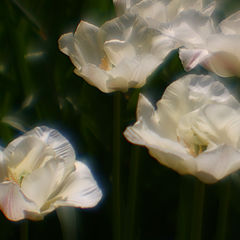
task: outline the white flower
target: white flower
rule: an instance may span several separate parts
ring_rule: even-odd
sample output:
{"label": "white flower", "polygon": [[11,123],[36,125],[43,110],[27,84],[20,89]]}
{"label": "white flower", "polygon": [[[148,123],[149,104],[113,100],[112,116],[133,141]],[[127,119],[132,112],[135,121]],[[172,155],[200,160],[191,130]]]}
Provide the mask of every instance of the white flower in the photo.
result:
{"label": "white flower", "polygon": [[159,28],[159,24],[166,23],[168,23],[172,21],[181,13],[185,11],[192,10],[202,13],[203,15],[210,16],[214,10],[215,8],[215,1],[213,1],[208,5],[205,7],[202,1],[203,0],[173,0],[169,1],[157,0],[143,0],[133,6],[128,10],[140,16],[147,22],[149,26],[157,29]]}
{"label": "white flower", "polygon": [[240,38],[240,10],[234,14],[222,21],[219,25],[220,31],[212,31],[212,33],[205,34],[197,32],[199,28],[196,27],[193,31],[197,34],[202,36],[198,38],[204,37],[205,41],[200,44],[194,44],[190,46],[189,44],[183,44],[184,48],[179,49],[179,55],[184,67],[187,72],[192,69],[199,64],[220,76],[225,77],[235,76],[240,76],[240,50],[239,46]]}
{"label": "white flower", "polygon": [[151,155],[161,163],[181,174],[190,174],[195,176],[206,183],[213,183],[232,173],[240,168],[240,104],[236,100],[220,82],[216,81],[210,76],[187,75],[171,84],[166,90],[161,99],[157,104],[157,109],[142,95],[140,94],[137,111],[137,121],[134,125],[127,128],[124,133],[125,137],[132,143],[142,145],[148,148]]}
{"label": "white flower", "polygon": [[85,208],[94,206],[98,203],[102,196],[101,190],[98,187],[88,167],[80,161],[76,161],[75,153],[71,145],[68,140],[55,130],[42,126],[44,127],[37,127],[14,140],[1,152],[0,159],[0,208],[9,220],[16,221],[26,218],[36,220],[41,219],[47,214],[60,206],[71,206]]}
{"label": "white flower", "polygon": [[138,88],[144,85],[148,76],[154,71],[159,64],[161,64],[166,55],[172,50],[172,44],[167,37],[159,34],[156,30],[148,29],[145,21],[133,14],[127,14],[107,22],[100,28],[85,22],[81,21],[74,34],[70,33],[62,35],[59,40],[59,47],[62,52],[69,56],[75,67],[75,73],[83,78],[90,84],[97,87],[102,91],[107,93],[119,90],[124,91],[131,87]]}
{"label": "white flower", "polygon": [[140,0],[113,0],[114,5],[118,16],[122,15],[123,14],[130,8],[135,4],[138,2],[142,1]]}

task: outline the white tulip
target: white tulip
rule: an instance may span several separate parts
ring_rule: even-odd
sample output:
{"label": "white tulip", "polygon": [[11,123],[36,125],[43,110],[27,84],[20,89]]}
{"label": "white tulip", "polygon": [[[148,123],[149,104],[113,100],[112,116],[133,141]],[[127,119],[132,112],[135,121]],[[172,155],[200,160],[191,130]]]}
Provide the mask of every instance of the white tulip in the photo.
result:
{"label": "white tulip", "polygon": [[114,5],[118,16],[122,15],[123,14],[130,8],[135,4],[138,2],[142,1],[140,0],[113,0]]}
{"label": "white tulip", "polygon": [[214,30],[210,31],[210,30],[206,33],[199,31],[200,26],[193,29],[193,33],[189,35],[190,37],[194,35],[198,35],[198,39],[205,39],[199,44],[195,44],[189,45],[188,41],[186,41],[181,45],[185,46],[179,50],[179,56],[181,60],[186,71],[188,71],[192,69],[199,64],[220,76],[225,77],[236,76],[240,76],[240,50],[239,46],[240,36],[240,29],[239,25],[240,21],[240,11],[223,20],[219,25],[220,31]]}
{"label": "white tulip", "polygon": [[128,10],[140,16],[148,23],[149,27],[152,27],[158,29],[160,24],[164,23],[168,23],[172,21],[182,12],[188,11],[189,10],[193,10],[202,13],[203,15],[210,16],[214,10],[215,8],[215,1],[212,1],[211,4],[210,4],[205,7],[203,4],[202,0],[173,0],[169,1],[157,0],[143,0],[133,6]]}
{"label": "white tulip", "polygon": [[26,218],[36,220],[42,219],[47,214],[60,206],[71,206],[84,208],[93,207],[98,203],[102,196],[101,190],[98,187],[88,167],[80,161],[76,161],[75,153],[71,145],[65,137],[55,130],[42,126],[44,127],[37,127],[14,140],[7,147],[1,151],[0,160],[0,208],[9,220],[16,221]]}
{"label": "white tulip", "polygon": [[165,57],[173,48],[167,37],[161,35],[155,30],[148,28],[144,20],[133,14],[127,14],[107,22],[100,28],[85,22],[81,21],[74,34],[70,33],[62,35],[59,40],[59,47],[62,52],[69,56],[75,67],[75,73],[83,78],[90,84],[97,87],[102,91],[106,93],[116,91],[126,91],[130,88],[138,88],[144,85],[148,76],[160,65]]}
{"label": "white tulip", "polygon": [[215,81],[211,76],[197,75],[188,75],[171,84],[166,90],[161,99],[157,103],[157,109],[142,95],[140,95],[137,110],[137,121],[134,125],[127,128],[124,133],[125,137],[131,142],[135,144],[142,145],[148,148],[151,155],[156,158],[159,162],[181,174],[190,174],[195,176],[205,183],[213,183],[232,173],[240,168],[240,104],[219,81]]}

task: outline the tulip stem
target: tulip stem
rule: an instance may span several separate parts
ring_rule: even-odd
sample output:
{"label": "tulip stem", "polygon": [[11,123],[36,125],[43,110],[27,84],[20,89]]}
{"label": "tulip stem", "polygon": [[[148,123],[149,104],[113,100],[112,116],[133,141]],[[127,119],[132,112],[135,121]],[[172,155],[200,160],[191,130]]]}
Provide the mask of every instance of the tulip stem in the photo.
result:
{"label": "tulip stem", "polygon": [[113,217],[114,221],[113,224],[113,228],[114,240],[121,240],[121,205],[120,198],[121,200],[120,189],[120,166],[121,168],[120,161],[120,150],[121,124],[120,120],[121,110],[121,96],[119,92],[118,92],[114,94],[113,115],[113,147],[113,212],[114,216]]}
{"label": "tulip stem", "polygon": [[177,235],[176,239],[179,240],[185,240],[189,239],[190,233],[190,221],[191,213],[189,209],[189,199],[191,198],[189,189],[190,187],[190,182],[185,176],[181,176],[180,190],[179,197],[178,217],[177,222]]}
{"label": "tulip stem", "polygon": [[194,188],[194,195],[193,202],[192,215],[191,234],[190,239],[193,240],[201,240],[202,238],[201,234],[202,232],[202,226],[203,208],[204,202],[205,188],[205,184],[198,180],[196,180]]}
{"label": "tulip stem", "polygon": [[26,240],[30,239],[28,237],[28,222],[29,221],[25,220],[21,223],[20,228],[20,239],[22,240]]}
{"label": "tulip stem", "polygon": [[125,219],[126,225],[126,237],[123,239],[131,240],[136,238],[135,230],[136,222],[135,224],[136,217],[136,213],[135,208],[136,210],[137,190],[137,183],[139,168],[139,167],[140,147],[132,145],[132,155],[130,165],[129,184],[128,196],[127,209],[127,213],[125,217],[127,217],[126,221]]}
{"label": "tulip stem", "polygon": [[221,195],[219,201],[218,213],[218,217],[216,233],[216,240],[223,240],[226,238],[227,220],[228,211],[230,195],[230,180],[229,182],[227,178],[226,182],[220,183],[224,185],[221,187],[221,191],[220,193]]}

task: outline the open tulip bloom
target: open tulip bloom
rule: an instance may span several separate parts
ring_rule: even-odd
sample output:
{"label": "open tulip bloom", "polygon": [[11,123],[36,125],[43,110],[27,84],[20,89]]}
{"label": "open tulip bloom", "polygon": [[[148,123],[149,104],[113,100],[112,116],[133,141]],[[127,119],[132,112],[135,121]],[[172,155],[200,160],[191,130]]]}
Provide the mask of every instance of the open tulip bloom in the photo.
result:
{"label": "open tulip bloom", "polygon": [[140,17],[135,14],[128,13],[107,22],[100,28],[86,22],[81,21],[77,28],[75,33],[68,33],[61,36],[59,40],[59,47],[62,52],[69,56],[75,67],[75,73],[83,78],[90,84],[107,93],[115,91],[125,91],[129,88],[138,88],[144,85],[148,76],[160,65],[168,53],[173,49],[171,41],[166,37],[162,35],[157,31],[149,28],[145,21]]}
{"label": "open tulip bloom", "polygon": [[80,161],[76,161],[75,153],[71,145],[65,137],[55,130],[42,126],[44,127],[37,127],[14,140],[3,150],[1,151],[0,160],[0,207],[7,218],[13,221],[17,221],[26,218],[34,220],[42,219],[45,215],[52,211],[56,208],[62,206],[69,206],[85,208],[93,207],[98,203],[102,196],[101,190],[98,187],[88,167]]}
{"label": "open tulip bloom", "polygon": [[185,41],[182,45],[184,46],[179,51],[179,55],[184,67],[187,72],[192,69],[199,64],[220,76],[225,77],[236,76],[240,76],[240,50],[239,46],[240,38],[240,10],[224,20],[219,24],[219,30],[211,30],[209,26],[205,25],[206,34],[202,31],[199,31],[201,27],[200,24],[194,29],[192,34],[188,34],[190,37],[198,35],[198,40],[205,38],[205,41],[200,44],[190,44]]}
{"label": "open tulip bloom", "polygon": [[158,101],[156,110],[145,96],[140,95],[137,110],[137,121],[134,125],[127,128],[124,133],[125,137],[131,142],[135,144],[142,145],[148,148],[151,155],[161,163],[181,174],[190,174],[195,176],[205,183],[213,183],[232,173],[240,168],[240,104],[221,83],[206,75],[188,75],[170,84],[164,93],[161,100]]}

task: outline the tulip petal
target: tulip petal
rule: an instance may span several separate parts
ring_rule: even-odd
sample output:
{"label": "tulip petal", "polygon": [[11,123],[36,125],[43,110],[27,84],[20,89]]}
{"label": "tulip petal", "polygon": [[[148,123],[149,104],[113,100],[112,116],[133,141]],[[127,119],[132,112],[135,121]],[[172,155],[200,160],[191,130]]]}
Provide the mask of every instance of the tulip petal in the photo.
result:
{"label": "tulip petal", "polygon": [[75,43],[74,37],[73,33],[66,33],[68,34],[63,34],[59,39],[58,41],[59,49],[65,54],[70,57],[71,60],[73,64],[76,68],[80,70],[85,63],[85,60],[83,54],[82,54],[80,49]]}
{"label": "tulip petal", "polygon": [[100,48],[98,42],[98,34],[99,28],[91,24],[84,21],[81,21],[78,26],[74,34],[70,33],[65,34],[60,37],[58,43],[59,43],[59,47],[62,52],[70,57],[73,63],[78,70],[81,70],[81,67],[87,63],[96,64],[94,65],[99,65],[103,56],[103,49]]}
{"label": "tulip petal", "polygon": [[109,76],[108,72],[107,72],[92,64],[87,64],[85,65],[84,65],[81,71],[78,71],[78,69],[75,69],[74,72],[78,75],[82,77],[91,85],[96,87],[102,91],[102,92],[107,93],[114,91],[110,89],[106,86],[106,84],[109,78]]}
{"label": "tulip petal", "polygon": [[[163,164],[177,171],[182,174],[185,174],[194,171],[195,165],[192,156],[190,156],[185,148],[178,143],[169,139],[169,133],[168,131],[171,127],[173,132],[176,130],[170,125],[166,124],[165,125],[157,123],[157,117],[154,113],[154,109],[150,102],[142,95],[140,95],[138,104],[137,113],[138,121],[132,126],[127,128],[124,132],[124,136],[131,142],[135,144],[142,145],[148,148],[151,155],[156,158]],[[176,138],[176,132],[175,134],[175,140]]]}
{"label": "tulip petal", "polygon": [[4,178],[5,180],[8,176],[7,168],[7,164],[4,158],[4,150],[1,146],[0,149],[0,182],[4,181]]}
{"label": "tulip petal", "polygon": [[60,159],[53,159],[48,161],[44,167],[36,169],[28,175],[24,177],[22,181],[21,188],[25,195],[29,198],[36,203],[40,210],[44,204],[50,197],[51,195],[55,193],[61,185],[67,175],[73,170],[74,166],[73,164],[71,168],[65,164],[64,160]]}
{"label": "tulip petal", "polygon": [[0,207],[4,214],[9,220],[16,221],[26,218],[27,214],[27,211],[34,212],[38,213],[37,212],[37,208],[35,204],[23,194],[18,185],[14,183],[10,182],[4,182],[0,183]]}
{"label": "tulip petal", "polygon": [[23,135],[10,143],[4,151],[4,152],[9,170],[13,171],[12,174],[17,176],[21,176],[24,174],[31,172],[36,168],[46,163],[50,157],[55,155],[54,151],[50,148],[42,141],[36,137],[32,136],[25,136]]}
{"label": "tulip petal", "polygon": [[89,169],[86,165],[81,162],[77,161],[75,164],[76,170],[69,175],[66,179],[63,186],[59,192],[56,197],[56,203],[52,200],[54,207],[65,206],[71,206],[85,208],[93,207],[99,202],[102,197],[102,193],[92,175]]}
{"label": "tulip petal", "polygon": [[[144,85],[148,76],[152,73],[157,66],[158,65],[158,61],[154,56],[150,55],[145,55],[145,56],[137,58],[129,59],[125,59],[109,72],[112,76],[107,83],[108,87],[116,90],[117,89],[123,89],[125,88],[127,82],[127,87],[129,88],[133,87],[134,88],[138,88]],[[123,82],[120,81],[124,79],[128,80],[126,81],[128,82],[122,81]],[[119,79],[119,81],[115,80]]]}
{"label": "tulip petal", "polygon": [[106,41],[104,44],[104,49],[107,55],[107,56],[112,63],[112,64],[116,65],[120,63],[124,58],[132,58],[136,56],[136,54],[133,46],[129,43],[125,41],[116,40],[112,40],[110,41]]}
{"label": "tulip petal", "polygon": [[227,35],[236,34],[240,34],[240,11],[237,11],[237,12],[231,15],[222,21],[219,25],[223,33]]}
{"label": "tulip petal", "polygon": [[234,172],[240,168],[240,152],[233,148],[233,147],[225,145],[222,145],[217,148],[216,149],[209,152],[205,152],[201,154],[196,158],[197,166],[197,171],[196,176],[202,181],[206,183],[214,183],[217,181]]}
{"label": "tulip petal", "polygon": [[103,44],[107,41],[114,40],[127,41],[131,35],[132,34],[134,22],[136,21],[136,16],[133,14],[127,13],[129,14],[125,14],[120,17],[112,19],[113,20],[108,21],[101,26],[99,33],[99,37]]}
{"label": "tulip petal", "polygon": [[49,128],[45,126],[40,126],[42,127],[37,127],[30,131],[24,134],[27,136],[34,136],[38,138],[50,147],[56,153],[56,157],[59,157],[68,161],[73,162],[76,158],[74,149],[73,148],[69,141],[61,134],[56,130],[54,129]]}
{"label": "tulip petal", "polygon": [[179,51],[179,57],[182,63],[185,70],[185,71],[189,71],[196,67],[197,65],[202,63],[209,55],[209,53],[207,50],[203,49],[190,49],[180,48]]}

